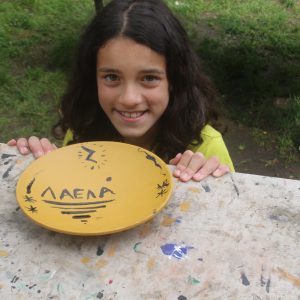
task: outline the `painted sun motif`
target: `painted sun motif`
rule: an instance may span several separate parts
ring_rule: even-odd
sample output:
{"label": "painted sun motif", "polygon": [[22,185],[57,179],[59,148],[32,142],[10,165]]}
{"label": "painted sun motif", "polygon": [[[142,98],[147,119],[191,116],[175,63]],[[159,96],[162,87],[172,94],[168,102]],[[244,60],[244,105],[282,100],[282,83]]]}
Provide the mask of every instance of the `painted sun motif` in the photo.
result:
{"label": "painted sun motif", "polygon": [[97,144],[91,144],[93,145],[88,147],[83,145],[80,148],[82,149],[78,151],[78,158],[83,161],[82,162],[85,166],[85,167],[90,169],[91,170],[99,169],[106,164],[107,161],[106,156],[106,150],[103,145],[101,145],[97,147]]}

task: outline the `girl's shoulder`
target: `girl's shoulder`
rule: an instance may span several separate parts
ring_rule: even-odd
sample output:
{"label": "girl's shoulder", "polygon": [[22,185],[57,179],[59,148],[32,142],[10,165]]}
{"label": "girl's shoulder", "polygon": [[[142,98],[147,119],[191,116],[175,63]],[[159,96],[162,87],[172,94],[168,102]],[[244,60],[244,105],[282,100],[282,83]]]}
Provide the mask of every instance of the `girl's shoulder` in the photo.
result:
{"label": "girl's shoulder", "polygon": [[67,129],[63,142],[62,146],[64,146],[68,145],[69,142],[73,140],[73,131],[72,133],[71,129]]}
{"label": "girl's shoulder", "polygon": [[208,124],[204,126],[201,132],[201,136],[203,140],[204,140],[208,138],[218,138],[222,137],[221,133],[212,127],[212,126]]}
{"label": "girl's shoulder", "polygon": [[193,151],[194,152],[201,152],[207,159],[212,156],[217,156],[222,164],[225,164],[229,166],[231,171],[234,171],[234,167],[230,156],[227,148],[224,141],[221,133],[215,129],[210,125],[206,124],[203,128],[200,134],[202,139],[202,143],[201,144],[196,146],[194,145],[190,145],[189,149]]}

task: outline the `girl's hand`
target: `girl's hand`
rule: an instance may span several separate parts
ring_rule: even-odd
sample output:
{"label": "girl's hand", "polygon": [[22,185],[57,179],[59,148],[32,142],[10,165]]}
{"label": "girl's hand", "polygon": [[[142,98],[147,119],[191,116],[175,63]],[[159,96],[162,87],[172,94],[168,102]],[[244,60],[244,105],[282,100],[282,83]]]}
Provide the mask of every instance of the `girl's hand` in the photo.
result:
{"label": "girl's hand", "polygon": [[176,166],[173,172],[173,176],[179,179],[184,182],[188,181],[192,179],[196,181],[200,181],[206,177],[210,175],[215,177],[219,177],[231,171],[227,165],[221,165],[218,158],[214,156],[207,160],[202,153],[198,152],[194,153],[190,150],[188,150],[183,153],[178,153],[175,158],[171,159],[169,163]]}
{"label": "girl's hand", "polygon": [[40,139],[34,136],[31,136],[28,140],[25,138],[20,138],[16,140],[14,139],[10,140],[7,144],[7,145],[12,146],[16,146],[21,154],[24,155],[31,153],[33,154],[35,158],[37,158],[46,154],[56,149],[57,149],[56,145],[51,143],[48,139],[44,138]]}

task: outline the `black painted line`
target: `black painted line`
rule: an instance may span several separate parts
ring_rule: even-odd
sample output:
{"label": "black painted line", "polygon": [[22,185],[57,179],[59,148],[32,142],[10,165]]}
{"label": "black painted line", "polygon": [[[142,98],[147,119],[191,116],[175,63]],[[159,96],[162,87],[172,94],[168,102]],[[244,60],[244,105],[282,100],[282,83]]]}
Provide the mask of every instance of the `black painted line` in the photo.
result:
{"label": "black painted line", "polygon": [[8,177],[10,172],[11,172],[12,168],[13,170],[14,165],[11,165],[5,172],[2,177],[4,179]]}
{"label": "black painted line", "polygon": [[11,162],[13,161],[11,159],[9,160],[5,162],[4,161],[4,165],[6,165],[10,163]]}
{"label": "black painted line", "polygon": [[68,210],[75,209],[75,210],[78,209],[83,209],[81,210],[88,209],[102,208],[106,208],[106,205],[102,205],[100,206],[84,207],[76,207],[78,208],[74,207],[76,208],[71,207],[73,208],[68,208],[55,206],[51,206],[51,208],[55,208]]}
{"label": "black painted line", "polygon": [[14,157],[18,155],[8,154],[2,154],[1,157],[1,159],[5,159],[9,157]]}
{"label": "black painted line", "polygon": [[76,214],[91,213],[98,211],[96,210],[90,210],[88,211],[62,211],[61,214]]}
{"label": "black painted line", "polygon": [[33,184],[35,181],[35,177],[34,177],[31,182],[30,182],[26,188],[27,192],[27,194],[30,194],[31,193],[31,189]]}
{"label": "black painted line", "polygon": [[91,218],[91,216],[89,215],[81,215],[79,216],[72,216],[73,219],[80,219]]}
{"label": "black painted line", "polygon": [[240,194],[239,190],[233,178],[232,174],[230,174],[230,177],[234,187],[235,191],[238,197]]}
{"label": "black painted line", "polygon": [[79,205],[83,206],[84,205],[95,204],[99,204],[111,202],[115,200],[116,199],[112,199],[112,200],[99,201],[91,202],[79,202],[81,203],[75,202],[76,203],[72,202],[62,202],[47,200],[41,200],[49,204],[60,205],[67,205],[67,206],[71,205],[75,205],[75,206]]}

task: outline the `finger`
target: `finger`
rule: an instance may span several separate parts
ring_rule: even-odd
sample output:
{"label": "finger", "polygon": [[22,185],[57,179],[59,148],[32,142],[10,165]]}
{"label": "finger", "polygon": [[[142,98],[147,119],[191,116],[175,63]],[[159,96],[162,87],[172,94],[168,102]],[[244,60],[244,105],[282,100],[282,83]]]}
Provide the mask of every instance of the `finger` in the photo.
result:
{"label": "finger", "polygon": [[200,168],[206,163],[206,160],[203,154],[199,152],[195,152],[197,153],[194,153],[186,169],[180,173],[180,180],[184,182],[185,182],[191,179],[195,173],[197,173]]}
{"label": "finger", "polygon": [[40,141],[44,154],[47,154],[51,152],[57,148],[54,148],[52,143],[47,139],[46,138],[42,138],[41,140],[40,138]]}
{"label": "finger", "polygon": [[224,175],[225,174],[230,172],[230,170],[229,166],[225,165],[221,165],[211,174],[215,177],[219,177]]}
{"label": "finger", "polygon": [[40,140],[39,138],[35,136],[31,136],[28,140],[29,149],[30,149],[33,154],[36,158],[43,156],[45,154]]}
{"label": "finger", "polygon": [[178,162],[177,161],[176,167],[173,172],[173,174],[175,177],[179,177],[182,171],[184,171],[188,165],[194,153],[190,150],[188,150],[184,152]]}
{"label": "finger", "polygon": [[12,139],[6,143],[8,144],[6,145],[11,146],[16,146],[17,145],[17,141],[14,139]]}
{"label": "finger", "polygon": [[55,143],[52,143],[53,148],[54,150],[58,149],[58,148]]}
{"label": "finger", "polygon": [[219,167],[220,163],[218,158],[214,156],[212,157],[210,157],[198,172],[194,174],[192,178],[196,181],[200,181],[211,174]]}
{"label": "finger", "polygon": [[23,138],[19,138],[17,141],[17,147],[20,153],[24,155],[28,154],[30,152],[28,147],[28,143],[27,139]]}
{"label": "finger", "polygon": [[174,158],[169,161],[169,164],[174,165],[176,165],[179,161],[182,155],[181,153],[178,153]]}

